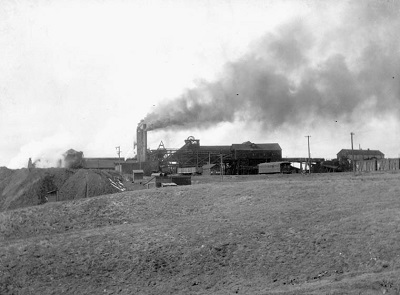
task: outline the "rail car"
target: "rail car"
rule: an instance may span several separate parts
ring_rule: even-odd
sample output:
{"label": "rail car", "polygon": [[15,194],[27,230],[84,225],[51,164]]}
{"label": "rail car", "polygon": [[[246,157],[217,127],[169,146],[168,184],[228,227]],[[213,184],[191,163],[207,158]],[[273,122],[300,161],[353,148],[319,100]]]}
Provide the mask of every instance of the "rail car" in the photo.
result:
{"label": "rail car", "polygon": [[258,164],[258,174],[268,174],[281,173],[288,174],[292,173],[292,168],[290,162],[282,161],[284,162],[271,162]]}
{"label": "rail car", "polygon": [[177,169],[177,173],[181,175],[192,175],[201,174],[202,172],[202,168],[200,167],[187,167],[183,168],[179,168]]}

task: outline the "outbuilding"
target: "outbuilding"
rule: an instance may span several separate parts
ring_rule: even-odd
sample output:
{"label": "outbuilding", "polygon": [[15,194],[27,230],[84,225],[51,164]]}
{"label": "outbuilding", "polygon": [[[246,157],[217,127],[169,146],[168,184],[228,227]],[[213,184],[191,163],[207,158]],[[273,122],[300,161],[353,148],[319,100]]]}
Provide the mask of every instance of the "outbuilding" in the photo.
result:
{"label": "outbuilding", "polygon": [[337,154],[337,159],[340,160],[344,158],[350,160],[352,160],[353,154],[354,152],[354,160],[362,160],[379,159],[383,159],[384,155],[381,151],[377,150],[373,150],[367,149],[368,150],[356,149],[353,150],[349,149],[343,149],[338,153]]}
{"label": "outbuilding", "polygon": [[213,175],[220,174],[220,165],[214,164],[205,164],[207,165],[203,165],[202,170],[203,168],[203,175]]}
{"label": "outbuilding", "polygon": [[142,170],[133,170],[132,173],[133,180],[131,181],[135,183],[136,182],[141,183],[143,181],[144,171]]}

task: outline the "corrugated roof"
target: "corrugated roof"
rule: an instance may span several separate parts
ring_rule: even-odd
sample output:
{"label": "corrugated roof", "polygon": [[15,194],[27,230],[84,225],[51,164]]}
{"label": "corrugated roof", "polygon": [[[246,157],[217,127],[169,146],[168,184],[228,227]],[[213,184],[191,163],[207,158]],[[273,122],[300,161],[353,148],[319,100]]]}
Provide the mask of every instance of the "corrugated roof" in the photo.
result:
{"label": "corrugated roof", "polygon": [[282,150],[279,144],[277,143],[257,143],[245,142],[247,143],[239,144],[232,144],[232,149],[235,150],[252,150],[250,151],[257,150],[280,151]]}
{"label": "corrugated roof", "polygon": [[[381,155],[383,156],[384,154],[378,150],[360,150],[354,149],[354,155]],[[351,154],[352,154],[352,150],[350,149],[342,149],[337,155],[342,153]]]}

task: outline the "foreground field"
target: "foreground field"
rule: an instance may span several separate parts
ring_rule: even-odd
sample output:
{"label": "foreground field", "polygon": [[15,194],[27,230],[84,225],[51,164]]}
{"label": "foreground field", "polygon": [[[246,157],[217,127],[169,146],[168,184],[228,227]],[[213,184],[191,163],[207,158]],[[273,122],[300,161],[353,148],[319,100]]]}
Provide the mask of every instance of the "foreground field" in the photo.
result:
{"label": "foreground field", "polygon": [[222,184],[219,178],[195,178],[193,186],[144,190],[25,208],[0,213],[0,294],[281,294],[399,294],[400,287],[400,173],[354,175],[350,174],[290,175],[247,177],[225,177]]}

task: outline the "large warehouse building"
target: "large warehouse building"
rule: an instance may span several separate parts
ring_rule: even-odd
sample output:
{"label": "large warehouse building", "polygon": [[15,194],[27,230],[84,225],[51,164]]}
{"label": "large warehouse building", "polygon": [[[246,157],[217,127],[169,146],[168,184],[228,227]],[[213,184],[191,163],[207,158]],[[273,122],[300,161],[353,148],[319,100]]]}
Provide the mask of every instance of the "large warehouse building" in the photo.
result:
{"label": "large warehouse building", "polygon": [[185,144],[180,149],[174,150],[162,148],[150,151],[149,159],[152,163],[152,170],[160,170],[173,173],[177,172],[179,168],[197,168],[192,171],[199,171],[203,166],[211,164],[216,164],[223,168],[224,174],[257,174],[258,164],[268,162],[280,161],[282,158],[282,150],[278,143],[257,143],[247,142],[240,144],[225,145],[205,146],[200,145],[200,140],[191,136],[185,140]]}
{"label": "large warehouse building", "polygon": [[258,171],[258,164],[268,162],[282,161],[282,150],[278,143],[253,143],[249,141],[240,144],[208,146],[204,146],[200,145],[200,140],[190,135],[184,142],[184,145],[178,149],[166,149],[162,141],[157,150],[151,150],[147,149],[147,135],[148,129],[146,123],[142,121],[137,126],[137,163],[140,169],[144,169],[146,174],[157,171],[172,173],[177,173],[179,168],[193,168],[187,171],[201,172],[202,167],[206,165],[217,164],[220,166],[224,174],[256,174]]}

